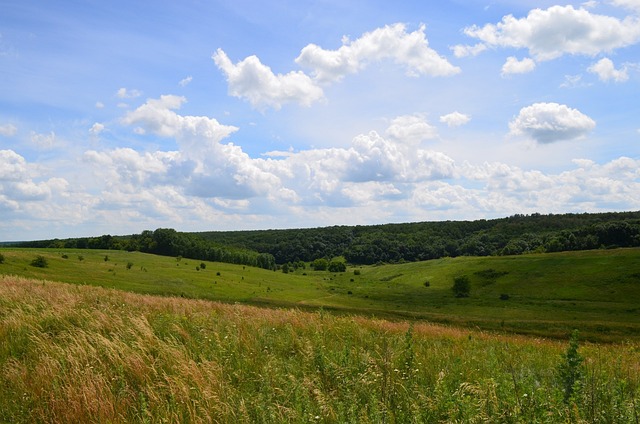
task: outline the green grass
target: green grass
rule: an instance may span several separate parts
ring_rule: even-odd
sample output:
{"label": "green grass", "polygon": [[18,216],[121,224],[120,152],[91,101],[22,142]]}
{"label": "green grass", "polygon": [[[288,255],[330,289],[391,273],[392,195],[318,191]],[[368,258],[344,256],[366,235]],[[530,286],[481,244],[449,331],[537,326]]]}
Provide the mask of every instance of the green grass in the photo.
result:
{"label": "green grass", "polygon": [[[164,257],[133,252],[76,250],[19,249],[3,248],[4,262],[0,267],[1,274],[114,288],[140,293],[287,307],[330,309],[388,318],[419,319],[487,329],[553,337],[566,337],[577,327],[586,339],[601,341],[618,341],[626,339],[640,339],[640,249],[603,250],[503,257],[468,257],[448,258],[424,262],[350,268],[344,273],[316,272],[308,268],[287,274],[243,266],[207,262],[205,269],[196,270],[202,261]],[[454,276],[467,275],[471,281],[470,298],[456,298],[451,289]],[[32,267],[29,263],[38,255],[45,256],[49,265],[45,268]],[[501,300],[501,295],[508,295],[508,300]]]}
{"label": "green grass", "polygon": [[[640,412],[640,345],[636,342],[603,345],[580,342],[578,353],[583,359],[572,395],[567,398],[561,371],[567,342],[512,335],[503,335],[420,322],[412,323],[289,309],[271,309],[198,300],[143,295],[108,289],[0,276],[0,423],[313,423],[580,423],[637,423]],[[49,269],[57,269],[52,255]]]}

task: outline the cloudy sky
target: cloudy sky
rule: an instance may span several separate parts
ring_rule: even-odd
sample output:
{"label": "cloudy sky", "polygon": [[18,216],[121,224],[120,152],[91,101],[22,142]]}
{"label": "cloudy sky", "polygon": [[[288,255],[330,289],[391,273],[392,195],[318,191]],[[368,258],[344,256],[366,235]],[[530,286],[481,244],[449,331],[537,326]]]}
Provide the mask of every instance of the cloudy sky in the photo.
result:
{"label": "cloudy sky", "polygon": [[505,217],[514,214],[640,210],[640,0],[607,0],[580,2],[473,0],[412,1],[276,0],[93,1],[0,0],[0,241],[135,233],[164,226],[183,231],[283,228]]}

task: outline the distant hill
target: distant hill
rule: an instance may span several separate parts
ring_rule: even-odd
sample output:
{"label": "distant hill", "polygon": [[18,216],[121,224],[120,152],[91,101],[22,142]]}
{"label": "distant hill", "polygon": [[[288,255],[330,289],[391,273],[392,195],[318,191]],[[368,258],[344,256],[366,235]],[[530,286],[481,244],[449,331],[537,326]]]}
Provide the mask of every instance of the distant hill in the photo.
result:
{"label": "distant hill", "polygon": [[338,226],[319,228],[241,231],[178,232],[172,229],[160,229],[127,236],[102,236],[61,240],[57,239],[17,243],[11,243],[15,246],[128,250],[197,259],[234,263],[272,269],[277,265],[326,258],[343,257],[351,264],[366,264],[411,262],[445,257],[515,255],[532,252],[552,252],[640,246],[640,212],[624,212],[571,214],[543,214],[519,215],[491,220],[426,222],[361,226]]}

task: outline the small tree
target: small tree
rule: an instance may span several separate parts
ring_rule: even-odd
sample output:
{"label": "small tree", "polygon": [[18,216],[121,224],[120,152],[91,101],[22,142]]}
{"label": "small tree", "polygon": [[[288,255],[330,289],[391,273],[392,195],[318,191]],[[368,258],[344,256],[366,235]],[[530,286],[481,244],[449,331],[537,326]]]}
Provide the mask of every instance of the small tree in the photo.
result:
{"label": "small tree", "polygon": [[455,297],[460,298],[469,297],[470,293],[470,281],[467,275],[461,275],[463,276],[458,276],[454,278],[454,283],[452,287]]}
{"label": "small tree", "polygon": [[286,263],[282,265],[282,272],[286,274],[287,272],[288,274],[290,269],[288,263]]}
{"label": "small tree", "polygon": [[578,330],[574,330],[570,338],[569,345],[566,351],[562,356],[563,361],[560,363],[558,371],[559,378],[562,385],[564,396],[564,400],[567,404],[573,396],[580,388],[583,376],[583,369],[582,365],[584,358],[579,354],[578,349],[579,345],[578,340],[579,335]]}
{"label": "small tree", "polygon": [[330,262],[328,266],[328,270],[331,272],[345,272],[346,270],[346,265],[344,261],[335,259]]}
{"label": "small tree", "polygon": [[38,255],[35,259],[31,261],[31,266],[37,267],[44,268],[48,267],[48,263],[47,259],[43,256],[42,255]]}
{"label": "small tree", "polygon": [[327,259],[321,258],[317,258],[319,259],[315,259],[312,263],[314,270],[319,271],[323,271],[327,270],[329,263]]}

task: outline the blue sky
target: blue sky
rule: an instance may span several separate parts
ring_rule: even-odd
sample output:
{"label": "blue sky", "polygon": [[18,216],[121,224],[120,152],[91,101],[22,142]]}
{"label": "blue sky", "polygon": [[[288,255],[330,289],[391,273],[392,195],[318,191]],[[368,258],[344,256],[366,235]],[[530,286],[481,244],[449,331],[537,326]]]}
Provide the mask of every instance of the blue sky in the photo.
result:
{"label": "blue sky", "polygon": [[266,1],[66,1],[0,0],[0,241],[133,233],[165,226],[183,231],[286,228],[503,217],[518,213],[556,213],[640,210],[640,0],[607,0],[582,2],[522,1]]}

